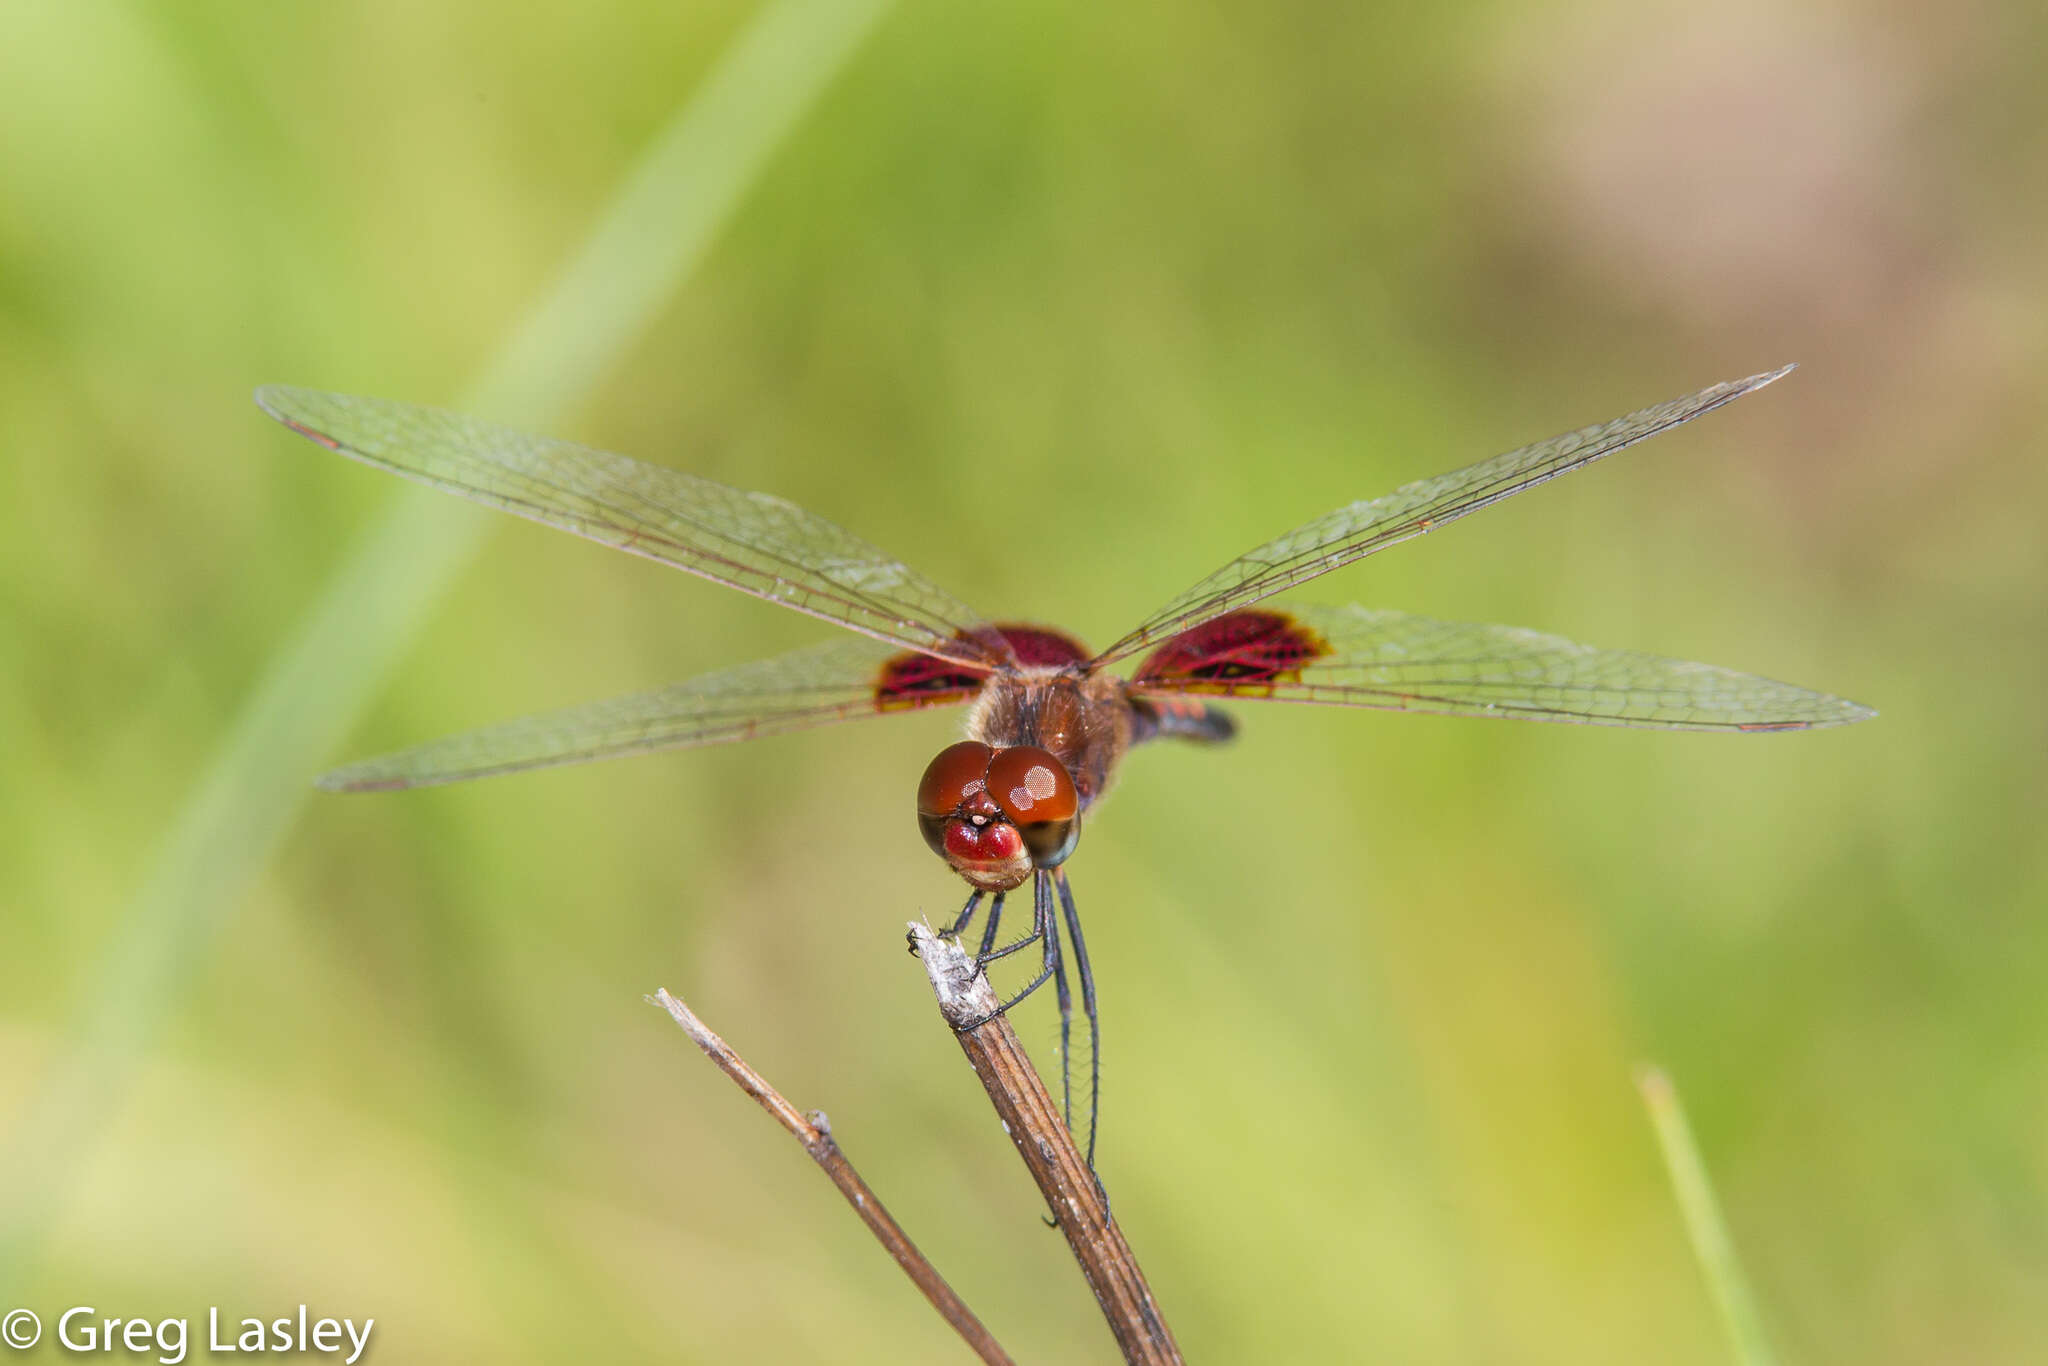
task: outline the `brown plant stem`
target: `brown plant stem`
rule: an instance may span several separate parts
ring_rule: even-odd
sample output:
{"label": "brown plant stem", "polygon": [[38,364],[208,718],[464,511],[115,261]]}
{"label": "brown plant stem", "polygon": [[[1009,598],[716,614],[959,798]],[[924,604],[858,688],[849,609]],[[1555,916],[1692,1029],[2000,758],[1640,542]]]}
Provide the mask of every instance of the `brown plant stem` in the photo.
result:
{"label": "brown plant stem", "polygon": [[801,1113],[682,1002],[662,988],[647,1000],[662,1007],[720,1069],[796,1137],[910,1279],[977,1355],[991,1366],[1014,1366],[1010,1357],[907,1236],[840,1150],[821,1111]]}
{"label": "brown plant stem", "polygon": [[1178,1366],[1182,1359],[1136,1260],[1107,1207],[1104,1194],[1006,1017],[987,1018],[999,1004],[986,978],[959,945],[919,922],[909,926],[912,945],[925,966],[940,1007],[1070,1246],[1126,1359],[1135,1366]]}

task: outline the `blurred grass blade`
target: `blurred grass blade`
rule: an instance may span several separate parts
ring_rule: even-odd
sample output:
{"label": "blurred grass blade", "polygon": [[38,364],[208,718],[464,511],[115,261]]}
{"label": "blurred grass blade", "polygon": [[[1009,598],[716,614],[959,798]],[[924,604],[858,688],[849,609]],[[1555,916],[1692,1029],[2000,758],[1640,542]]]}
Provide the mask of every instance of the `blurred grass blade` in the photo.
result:
{"label": "blurred grass blade", "polygon": [[1775,1366],[1777,1359],[1766,1339],[1759,1314],[1721,1214],[1718,1203],[1673,1084],[1661,1069],[1645,1066],[1638,1071],[1637,1081],[1656,1133],[1692,1243],[1741,1366]]}
{"label": "blurred grass blade", "polygon": [[547,426],[586,396],[690,273],[779,143],[855,51],[890,0],[772,0],[719,63],[640,164],[592,236],[546,298],[527,316],[461,406],[514,425]]}
{"label": "blurred grass blade", "polygon": [[[254,689],[161,846],[146,882],[89,985],[72,1053],[54,1060],[37,1093],[21,1108],[0,1164],[7,1186],[0,1221],[0,1285],[12,1283],[39,1244],[78,1164],[121,1106],[131,1068],[216,930],[233,914],[311,793],[311,776],[326,762],[495,519],[430,490],[406,490],[362,540]],[[525,426],[551,427],[580,402],[647,326],[703,255],[781,140],[844,65],[885,8],[888,0],[771,0],[662,130],[584,244],[459,405]]]}

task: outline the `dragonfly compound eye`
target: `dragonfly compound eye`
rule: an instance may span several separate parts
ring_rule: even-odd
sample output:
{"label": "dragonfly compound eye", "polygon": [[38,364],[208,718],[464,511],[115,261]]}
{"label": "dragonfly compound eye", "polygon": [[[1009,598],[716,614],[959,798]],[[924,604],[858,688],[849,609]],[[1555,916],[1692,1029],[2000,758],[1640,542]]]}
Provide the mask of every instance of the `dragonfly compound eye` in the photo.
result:
{"label": "dragonfly compound eye", "polygon": [[921,818],[950,816],[985,791],[985,775],[994,751],[987,745],[973,741],[962,741],[945,748],[928,766],[919,785],[918,811]]}
{"label": "dragonfly compound eye", "polygon": [[990,800],[1017,828],[1036,868],[1056,867],[1070,855],[1079,837],[1078,795],[1066,767],[1048,751],[1027,745],[996,750],[987,767],[983,783]]}

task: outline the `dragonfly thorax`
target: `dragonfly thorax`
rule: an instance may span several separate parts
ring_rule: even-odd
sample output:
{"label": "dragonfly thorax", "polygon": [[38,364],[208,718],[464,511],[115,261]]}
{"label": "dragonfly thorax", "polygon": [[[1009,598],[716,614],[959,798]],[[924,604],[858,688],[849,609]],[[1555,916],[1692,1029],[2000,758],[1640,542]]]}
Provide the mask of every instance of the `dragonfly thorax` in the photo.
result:
{"label": "dragonfly thorax", "polygon": [[1106,793],[1118,764],[1132,742],[1133,715],[1121,679],[1106,673],[1086,674],[1075,668],[1029,668],[996,674],[984,684],[965,727],[969,737],[994,749],[1034,745],[1051,753],[1071,776],[1082,812]]}

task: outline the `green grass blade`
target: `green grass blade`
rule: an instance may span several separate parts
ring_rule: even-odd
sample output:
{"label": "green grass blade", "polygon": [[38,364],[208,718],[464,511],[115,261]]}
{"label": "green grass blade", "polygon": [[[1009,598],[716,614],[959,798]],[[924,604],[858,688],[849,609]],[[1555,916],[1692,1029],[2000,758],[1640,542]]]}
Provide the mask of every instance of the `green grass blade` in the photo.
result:
{"label": "green grass blade", "polygon": [[589,393],[697,264],[780,142],[847,61],[887,6],[889,0],[773,0],[734,44],[635,170],[609,212],[545,299],[531,311],[461,406],[516,425],[546,426]]}
{"label": "green grass blade", "polygon": [[[57,1060],[18,1114],[0,1161],[7,1183],[0,1209],[0,1284],[12,1284],[41,1242],[73,1174],[123,1100],[127,1080],[186,974],[233,912],[303,808],[314,772],[329,758],[494,521],[489,515],[429,490],[405,490],[361,541],[257,685],[159,848],[152,870],[89,985],[71,1053]],[[781,141],[845,64],[887,6],[887,0],[771,0],[669,122],[605,211],[592,234],[461,400],[461,406],[534,427],[550,426],[583,400],[687,278]]]}
{"label": "green grass blade", "polygon": [[1775,1366],[1777,1359],[1766,1338],[1758,1311],[1674,1086],[1663,1070],[1644,1066],[1636,1079],[1654,1127],[1691,1242],[1741,1366]]}

